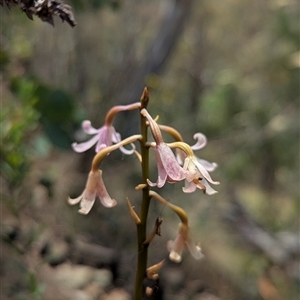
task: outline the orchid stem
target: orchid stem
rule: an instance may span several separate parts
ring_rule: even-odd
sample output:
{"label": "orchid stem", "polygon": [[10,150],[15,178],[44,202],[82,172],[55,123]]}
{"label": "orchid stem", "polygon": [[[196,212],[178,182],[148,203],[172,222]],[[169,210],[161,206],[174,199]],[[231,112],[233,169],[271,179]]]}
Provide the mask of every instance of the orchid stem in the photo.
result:
{"label": "orchid stem", "polygon": [[[136,225],[137,227],[138,249],[138,256],[136,274],[135,289],[134,300],[143,300],[143,282],[146,275],[148,252],[148,244],[144,245],[144,241],[147,239],[146,232],[147,220],[149,207],[151,198],[149,194],[149,187],[147,183],[147,179],[149,176],[149,149],[147,145],[147,129],[146,118],[141,115],[141,135],[142,137],[140,141],[141,153],[142,160],[141,164],[142,168],[142,183],[145,184],[142,190],[142,200],[140,216],[140,223]],[[147,88],[145,88],[141,98],[141,109],[146,108],[149,100],[149,93]]]}

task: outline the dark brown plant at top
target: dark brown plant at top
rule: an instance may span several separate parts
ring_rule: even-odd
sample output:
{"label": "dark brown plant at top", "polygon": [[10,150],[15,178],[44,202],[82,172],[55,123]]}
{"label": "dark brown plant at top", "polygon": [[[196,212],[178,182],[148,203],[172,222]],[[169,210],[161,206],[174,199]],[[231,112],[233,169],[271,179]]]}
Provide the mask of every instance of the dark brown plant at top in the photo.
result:
{"label": "dark brown plant at top", "polygon": [[53,16],[59,16],[62,20],[68,22],[73,28],[76,24],[76,21],[75,21],[71,6],[68,5],[59,0],[0,0],[0,3],[3,7],[5,3],[9,10],[11,6],[19,6],[26,14],[29,19],[33,20],[33,15],[38,16],[42,21],[50,23],[52,25],[54,25]]}

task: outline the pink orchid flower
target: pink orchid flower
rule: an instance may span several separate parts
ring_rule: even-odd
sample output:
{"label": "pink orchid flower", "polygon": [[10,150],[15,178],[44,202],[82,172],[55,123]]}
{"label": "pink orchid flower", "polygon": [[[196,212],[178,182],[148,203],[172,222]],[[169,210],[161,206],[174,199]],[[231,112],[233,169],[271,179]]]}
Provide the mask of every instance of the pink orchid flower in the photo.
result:
{"label": "pink orchid flower", "polygon": [[150,186],[156,186],[160,188],[167,182],[165,181],[172,183],[180,181],[187,178],[187,176],[193,176],[189,172],[185,171],[178,163],[172,150],[168,147],[166,143],[163,142],[155,146],[155,150],[157,166],[158,170],[158,178],[156,183],[152,183],[148,178],[147,181]]}
{"label": "pink orchid flower", "polygon": [[112,199],[109,195],[104,184],[102,177],[102,170],[97,170],[96,172],[90,171],[86,185],[85,189],[82,194],[78,197],[74,199],[70,198],[68,200],[69,204],[74,205],[80,202],[80,208],[79,213],[83,214],[85,215],[89,213],[95,201],[96,197],[99,198],[103,206],[108,207],[112,207],[117,204],[116,200]]}
{"label": "pink orchid flower", "polygon": [[184,179],[188,178],[192,180],[194,174],[186,170],[179,165],[174,154],[170,148],[163,140],[162,135],[160,129],[158,125],[149,114],[146,109],[142,109],[141,112],[142,115],[147,118],[154,139],[156,143],[155,148],[156,159],[158,171],[158,178],[155,184],[148,179],[146,180],[150,186],[156,186],[160,188],[167,182],[165,181],[172,183],[180,181]]}
{"label": "pink orchid flower", "polygon": [[[114,126],[110,125],[103,125],[101,128],[97,129],[91,126],[91,122],[88,120],[82,121],[82,128],[84,132],[90,135],[95,135],[91,139],[86,142],[80,143],[79,144],[75,142],[72,145],[73,150],[80,153],[85,151],[89,149],[96,144],[95,152],[97,153],[101,150],[107,147],[112,145],[113,143],[117,143],[121,141],[121,135],[115,130]],[[132,143],[132,149],[128,150],[121,146],[120,149],[125,155],[130,155],[134,153],[135,147]]]}
{"label": "pink orchid flower", "polygon": [[[118,105],[111,108],[108,112],[105,119],[104,125],[98,129],[91,126],[91,122],[88,120],[82,121],[82,127],[84,132],[91,135],[96,135],[86,142],[78,144],[73,142],[72,147],[75,152],[83,152],[89,149],[96,144],[96,148],[95,149],[96,153],[105,148],[112,145],[113,143],[117,143],[121,141],[121,136],[115,129],[113,125],[112,125],[115,117],[119,112],[133,110],[140,108],[141,104],[140,102],[136,102],[128,105]],[[134,144],[130,144],[132,145],[132,150],[128,150],[121,146],[120,149],[124,154],[129,155],[133,154],[135,150]]]}
{"label": "pink orchid flower", "polygon": [[211,195],[217,193],[210,185],[208,182],[213,183],[211,184],[217,185],[220,183],[216,181],[213,181],[210,175],[204,166],[201,164],[199,162],[195,156],[191,157],[187,157],[185,160],[183,168],[192,172],[196,172],[198,175],[198,179],[196,180],[190,180],[192,181],[186,180],[185,182],[185,186],[182,190],[186,193],[190,193],[194,192],[197,188],[199,188],[205,192],[206,194]]}
{"label": "pink orchid flower", "polygon": [[[199,176],[198,177],[203,179],[193,180],[191,181],[185,180],[185,186],[182,190],[186,193],[191,193],[195,191],[197,187],[203,190],[206,194],[211,195],[218,193],[210,186],[209,182],[216,185],[220,183],[213,180],[208,172],[212,172],[216,169],[218,165],[214,162],[212,163],[205,160],[201,159],[194,155],[193,157],[186,157],[185,152],[180,149],[177,149],[177,161],[182,165],[184,169],[192,172],[196,172]],[[191,150],[199,150],[205,147],[207,143],[207,137],[201,133],[196,133],[193,138],[198,140],[195,145],[191,146]]]}
{"label": "pink orchid flower", "polygon": [[[199,150],[204,148],[207,144],[207,139],[205,135],[201,133],[197,133],[192,137],[195,139],[197,139],[197,141],[195,145],[191,146],[191,149],[195,151],[195,150]],[[212,163],[205,160],[197,157],[198,156],[195,156],[197,160],[208,172],[212,172],[218,167],[217,163],[214,162]],[[183,150],[177,149],[176,152],[176,158],[180,165],[183,165],[186,155]]]}
{"label": "pink orchid flower", "polygon": [[190,232],[189,226],[187,224],[181,223],[179,225],[179,229],[178,234],[175,240],[173,241],[169,241],[167,245],[167,247],[170,253],[169,255],[169,259],[177,263],[181,262],[182,258],[182,252],[186,246],[194,258],[199,259],[204,257],[204,256],[201,251],[201,248],[197,246],[196,245],[191,237]]}

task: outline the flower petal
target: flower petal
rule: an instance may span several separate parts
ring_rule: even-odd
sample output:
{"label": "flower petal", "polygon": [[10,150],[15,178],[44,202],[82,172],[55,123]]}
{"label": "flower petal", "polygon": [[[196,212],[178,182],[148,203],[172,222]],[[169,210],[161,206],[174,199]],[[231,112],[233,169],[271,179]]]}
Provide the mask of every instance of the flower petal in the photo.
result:
{"label": "flower petal", "polygon": [[205,135],[201,133],[197,133],[195,134],[194,134],[193,138],[196,139],[197,139],[197,141],[195,145],[191,146],[192,150],[199,150],[205,147],[207,143],[207,139]]}
{"label": "flower petal", "polygon": [[68,201],[68,202],[70,205],[74,205],[80,202],[83,196],[83,192],[79,197],[75,198],[70,198],[69,196]]}
{"label": "flower petal", "polygon": [[156,183],[151,185],[152,184],[147,183],[151,186],[156,186],[160,188],[164,185],[167,179],[168,175],[165,169],[160,156],[156,148],[155,151],[157,163],[158,173],[158,178]]}
{"label": "flower petal", "polygon": [[193,160],[200,173],[202,174],[205,179],[206,179],[211,183],[217,185],[220,183],[216,181],[213,181],[207,170],[206,170],[204,166],[203,166],[195,159]]}
{"label": "flower petal", "polygon": [[180,166],[182,166],[184,163],[186,156],[185,152],[182,150],[177,148],[176,151],[176,159]]}
{"label": "flower petal", "polygon": [[158,184],[154,183],[148,179],[147,178],[147,182],[149,186],[153,187],[158,186],[156,185]]}
{"label": "flower petal", "polygon": [[126,155],[132,155],[135,151],[136,148],[134,144],[133,143],[129,144],[131,145],[132,149],[129,150],[122,146],[119,148],[122,153]]}
{"label": "flower petal", "polygon": [[115,129],[111,126],[102,126],[101,130],[98,132],[98,136],[99,142],[98,140],[97,146],[99,146],[99,147],[103,144],[105,144],[107,146],[111,146],[112,144],[112,134],[114,130]]}
{"label": "flower petal", "polygon": [[112,142],[115,143],[117,143],[121,141],[121,137],[120,133],[116,132],[115,128],[113,127],[111,128],[113,129],[111,133],[112,138]]}
{"label": "flower petal", "polygon": [[212,163],[209,162],[205,160],[201,159],[197,157],[196,157],[198,162],[209,172],[213,172],[218,166],[218,164],[214,162]]}
{"label": "flower petal", "polygon": [[80,210],[79,208],[78,212],[85,215],[89,213],[95,201],[95,196],[93,199],[89,199],[84,197],[81,202],[80,205]]}
{"label": "flower petal", "polygon": [[201,182],[203,186],[204,185],[206,189],[205,188],[205,193],[208,195],[212,195],[218,193],[217,191],[212,188],[206,180],[207,179],[202,179],[201,181],[200,179],[200,184]]}
{"label": "flower petal", "polygon": [[159,158],[159,162],[157,158],[158,167],[161,162],[162,166],[167,174],[167,175],[171,182],[175,182],[183,180],[186,176],[186,171],[180,166],[176,160],[175,156],[171,149],[164,143],[160,143],[160,144],[156,146],[156,153]]}
{"label": "flower petal", "polygon": [[89,140],[85,142],[77,144],[76,142],[72,143],[72,147],[74,151],[80,153],[85,151],[91,148],[96,143],[98,139],[98,135],[95,136]]}
{"label": "flower petal", "polygon": [[176,243],[176,239],[175,241],[168,241],[167,246],[168,249],[170,253],[169,255],[169,259],[174,262],[176,263],[180,263],[182,260],[183,244],[182,247],[176,249],[175,245],[174,244]]}
{"label": "flower petal", "polygon": [[195,245],[195,244],[191,238],[189,236],[186,241],[186,245],[190,252],[194,258],[199,259],[204,257],[203,253],[201,252],[201,248]]}
{"label": "flower petal", "polygon": [[95,201],[96,195],[97,182],[100,170],[98,173],[98,171],[96,172],[90,171],[88,177],[85,189],[83,193],[82,200],[80,203],[80,208],[79,213],[84,214],[88,214],[92,207]]}
{"label": "flower petal", "polygon": [[187,181],[189,180],[185,180],[185,185],[182,189],[184,193],[193,193],[196,189],[197,188],[195,184],[192,182]]}
{"label": "flower petal", "polygon": [[109,196],[101,197],[101,198],[99,197],[100,200],[102,205],[105,207],[109,208],[113,207],[117,205],[117,201],[116,200],[112,198],[108,195]]}
{"label": "flower petal", "polygon": [[86,121],[83,121],[81,125],[82,125],[82,129],[83,129],[85,133],[92,135],[93,134],[97,134],[101,129],[102,128],[98,129],[95,129],[95,128],[91,126],[91,122],[88,120],[84,120]]}
{"label": "flower petal", "polygon": [[116,205],[117,203],[115,199],[112,199],[108,193],[103,181],[102,175],[102,171],[100,169],[95,175],[97,179],[97,185],[96,192],[103,206],[108,207],[112,207]]}
{"label": "flower petal", "polygon": [[99,140],[96,145],[95,150],[96,154],[97,153],[103,149],[107,147],[107,145],[103,143],[102,144],[100,140]]}

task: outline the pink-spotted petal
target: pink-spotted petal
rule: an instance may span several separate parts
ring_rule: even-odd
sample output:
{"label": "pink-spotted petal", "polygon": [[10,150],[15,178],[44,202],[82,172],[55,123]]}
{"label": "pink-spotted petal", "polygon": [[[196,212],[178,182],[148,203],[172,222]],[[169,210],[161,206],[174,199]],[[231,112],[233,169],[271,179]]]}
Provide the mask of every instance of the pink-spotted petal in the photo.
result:
{"label": "pink-spotted petal", "polygon": [[158,165],[161,163],[162,167],[165,171],[170,181],[175,182],[183,180],[186,176],[186,173],[178,163],[176,160],[175,156],[171,149],[164,143],[160,143],[160,144],[156,146],[156,152],[158,157],[159,155],[160,159],[160,163],[159,161],[157,161]]}
{"label": "pink-spotted petal", "polygon": [[197,133],[195,134],[194,134],[193,138],[196,139],[197,139],[197,141],[195,145],[191,146],[192,150],[199,150],[205,147],[207,143],[207,139],[206,136],[201,133]]}
{"label": "pink-spotted petal", "polygon": [[91,122],[88,120],[86,120],[82,122],[82,129],[83,129],[85,133],[92,135],[93,134],[97,134],[101,129],[102,128],[98,129],[95,129],[95,128],[91,126]]}
{"label": "pink-spotted petal", "polygon": [[72,143],[72,147],[74,151],[80,153],[85,151],[89,149],[93,146],[95,145],[98,140],[98,136],[97,135],[95,136],[89,140],[85,142],[77,144],[76,142]]}
{"label": "pink-spotted petal", "polygon": [[[154,185],[158,187],[160,188],[164,185],[167,179],[168,175],[166,171],[162,162],[162,160],[158,150],[156,148],[155,150],[156,157],[158,172],[158,178],[156,184]],[[155,186],[153,185],[151,185],[151,186]]]}

